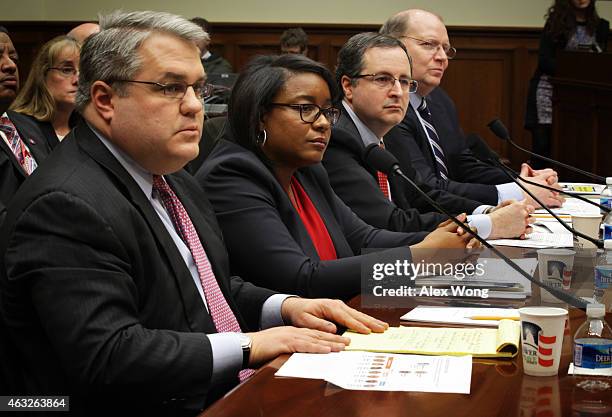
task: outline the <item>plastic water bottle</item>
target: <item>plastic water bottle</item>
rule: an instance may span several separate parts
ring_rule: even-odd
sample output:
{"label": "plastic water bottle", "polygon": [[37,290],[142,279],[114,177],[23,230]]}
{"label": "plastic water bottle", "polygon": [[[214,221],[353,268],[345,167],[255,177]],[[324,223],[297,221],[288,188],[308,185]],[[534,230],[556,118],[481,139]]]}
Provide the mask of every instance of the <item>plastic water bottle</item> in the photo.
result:
{"label": "plastic water bottle", "polygon": [[[606,180],[606,188],[603,189],[600,196],[600,204],[609,208],[612,208],[612,177],[607,177]],[[607,213],[602,210],[602,214],[606,214]]]}
{"label": "plastic water bottle", "polygon": [[603,369],[612,368],[612,330],[605,320],[605,307],[601,304],[588,304],[586,313],[587,315],[587,321],[580,326],[574,337],[574,365],[576,370],[587,369]]}
{"label": "plastic water bottle", "polygon": [[604,250],[607,251],[612,250],[612,212],[609,212],[604,218],[601,225],[602,233],[602,237],[604,244]]}
{"label": "plastic water bottle", "polygon": [[603,304],[606,309],[610,308],[609,301],[605,297],[606,290],[612,291],[612,261],[607,260],[605,255],[601,255],[601,259],[595,267],[594,276],[594,291],[593,298],[596,303]]}

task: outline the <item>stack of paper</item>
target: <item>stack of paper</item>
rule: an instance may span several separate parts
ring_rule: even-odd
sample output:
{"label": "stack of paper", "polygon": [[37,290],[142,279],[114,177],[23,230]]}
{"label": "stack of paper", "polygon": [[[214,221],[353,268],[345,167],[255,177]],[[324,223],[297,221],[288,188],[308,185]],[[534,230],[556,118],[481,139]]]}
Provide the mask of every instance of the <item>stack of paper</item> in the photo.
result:
{"label": "stack of paper", "polygon": [[276,372],[275,376],[322,379],[346,389],[359,390],[435,392],[469,394],[471,381],[472,359],[470,355],[461,357],[404,355],[363,352],[349,352],[345,351],[325,355],[296,353]]}
{"label": "stack of paper", "polygon": [[[518,299],[524,299],[531,294],[532,283],[526,278],[519,274],[502,259],[492,258],[481,258],[477,260],[482,266],[484,272],[480,275],[465,276],[460,279],[452,276],[435,276],[416,279],[417,294],[420,294],[420,288],[430,286],[436,288],[454,288],[454,291],[449,292],[449,295],[461,297],[466,297],[466,292],[462,287],[474,289],[488,289],[487,298]],[[531,276],[533,276],[537,263],[537,258],[525,258],[523,259],[513,259],[514,262]]]}

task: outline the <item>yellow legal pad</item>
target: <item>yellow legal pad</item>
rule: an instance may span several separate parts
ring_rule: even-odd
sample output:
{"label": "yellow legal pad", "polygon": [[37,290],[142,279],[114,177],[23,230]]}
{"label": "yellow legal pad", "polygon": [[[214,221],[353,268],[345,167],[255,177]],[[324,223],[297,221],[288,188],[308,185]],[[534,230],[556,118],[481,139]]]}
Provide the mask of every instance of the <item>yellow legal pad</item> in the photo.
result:
{"label": "yellow legal pad", "polygon": [[437,328],[415,327],[392,327],[383,333],[373,333],[366,335],[347,331],[342,335],[351,339],[350,345],[346,347],[346,350],[394,353],[404,353],[434,355],[452,355],[456,356],[469,355],[476,357],[513,357],[517,355],[520,337],[520,323],[512,320],[501,320],[498,328]]}

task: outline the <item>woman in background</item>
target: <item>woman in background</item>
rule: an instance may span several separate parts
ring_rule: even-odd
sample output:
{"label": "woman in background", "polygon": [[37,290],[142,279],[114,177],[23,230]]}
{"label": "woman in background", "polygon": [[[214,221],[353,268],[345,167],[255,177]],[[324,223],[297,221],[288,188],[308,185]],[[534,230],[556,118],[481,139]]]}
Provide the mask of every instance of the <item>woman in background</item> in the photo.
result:
{"label": "woman in background", "polygon": [[34,60],[25,84],[12,104],[11,109],[17,112],[28,116],[40,129],[41,133],[51,149],[55,147],[71,130],[70,119],[75,106],[75,100],[78,83],[80,48],[77,41],[67,36],[59,36],[45,43]]}
{"label": "woman in background", "polygon": [[232,91],[228,117],[230,141],[221,140],[196,174],[215,210],[228,250],[233,271],[253,283],[282,292],[309,297],[327,296],[348,299],[358,294],[361,286],[361,266],[382,259],[380,253],[360,255],[362,248],[386,248],[387,260],[416,261],[421,257],[413,250],[436,248],[465,248],[469,240],[467,234],[459,236],[456,226],[446,223],[425,237],[426,233],[399,233],[374,228],[360,220],[333,192],[321,161],[331,134],[331,127],[337,120],[340,111],[334,106],[338,93],[333,75],[321,64],[301,55],[290,54],[281,56],[264,56],[254,59],[242,73]]}
{"label": "woman in background", "polygon": [[[532,132],[532,152],[551,157],[552,96],[553,92],[549,77],[554,76],[556,68],[556,55],[558,50],[582,50],[596,52],[606,51],[609,28],[609,22],[599,17],[595,7],[595,0],[555,0],[554,4],[548,10],[546,23],[540,41],[538,66],[534,76],[530,81],[527,104],[525,127]],[[543,168],[543,161],[536,160],[531,162],[534,168]]]}

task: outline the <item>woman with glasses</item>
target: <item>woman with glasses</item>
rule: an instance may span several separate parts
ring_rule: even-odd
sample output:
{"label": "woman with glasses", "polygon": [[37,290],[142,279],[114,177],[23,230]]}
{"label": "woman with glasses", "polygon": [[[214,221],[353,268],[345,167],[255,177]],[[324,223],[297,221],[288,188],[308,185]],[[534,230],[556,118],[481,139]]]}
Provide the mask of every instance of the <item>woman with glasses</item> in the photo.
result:
{"label": "woman with glasses", "polygon": [[[550,158],[551,152],[552,103],[553,89],[550,79],[555,73],[557,50],[579,50],[595,52],[605,52],[607,48],[607,43],[610,25],[608,21],[598,16],[595,5],[595,0],[555,0],[553,4],[548,10],[546,23],[540,39],[538,65],[535,73],[529,85],[525,123],[525,127],[532,132],[532,151]],[[543,162],[536,159],[532,164],[535,169],[543,166]]]}
{"label": "woman with glasses", "polygon": [[432,233],[423,241],[425,233],[398,233],[373,228],[358,218],[333,192],[324,169],[320,163],[329,140],[332,126],[338,119],[339,111],[335,105],[339,95],[333,76],[324,66],[300,55],[256,57],[236,81],[229,104],[227,140],[221,140],[196,175],[212,203],[222,230],[234,272],[259,285],[283,292],[310,297],[326,296],[347,299],[359,293],[362,262],[374,259],[381,254],[360,255],[362,248],[387,248],[389,258],[411,262],[411,248],[444,247],[445,239],[468,239],[452,232],[452,226],[443,227]]}
{"label": "woman with glasses", "polygon": [[37,139],[48,141],[49,148],[54,148],[69,132],[71,128],[71,116],[75,106],[75,100],[78,83],[80,47],[76,40],[67,36],[59,36],[45,43],[34,60],[28,77],[22,89],[11,106],[12,110],[28,116],[39,129],[43,137]]}

